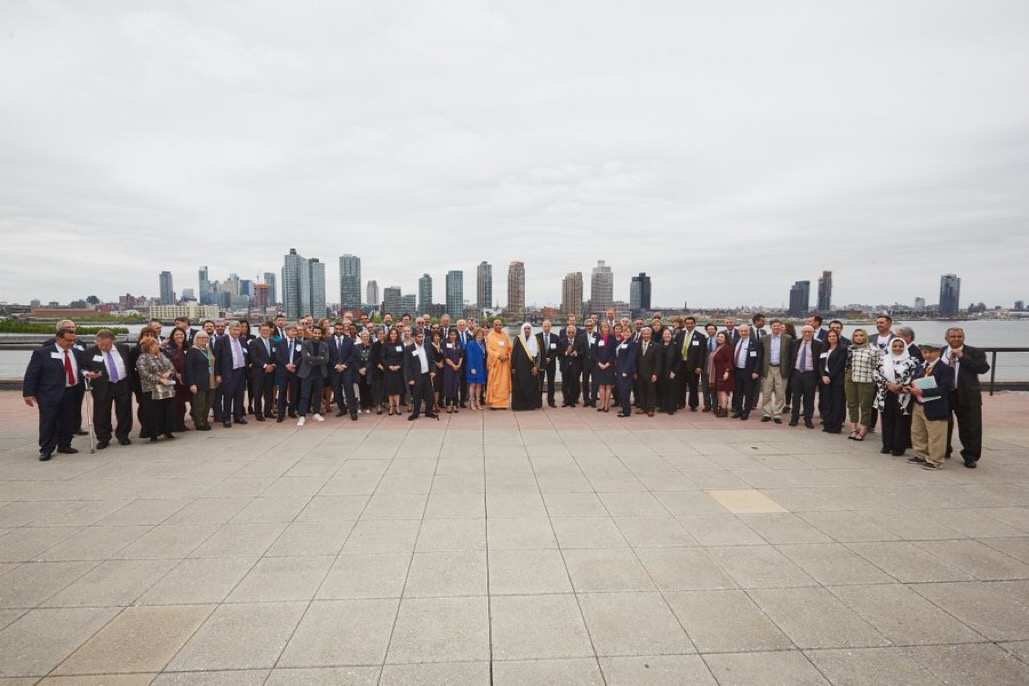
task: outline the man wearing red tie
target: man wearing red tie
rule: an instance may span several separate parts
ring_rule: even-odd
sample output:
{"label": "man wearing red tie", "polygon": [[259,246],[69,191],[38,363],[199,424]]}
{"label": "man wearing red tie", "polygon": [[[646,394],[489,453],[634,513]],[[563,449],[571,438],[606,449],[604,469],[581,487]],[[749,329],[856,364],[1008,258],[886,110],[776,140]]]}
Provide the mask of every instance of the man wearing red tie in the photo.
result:
{"label": "man wearing red tie", "polygon": [[76,454],[77,450],[71,446],[75,409],[80,397],[79,393],[82,373],[90,379],[100,375],[86,371],[80,352],[74,347],[77,339],[74,328],[62,327],[57,330],[54,341],[39,348],[33,352],[23,380],[23,396],[25,403],[31,407],[38,406],[39,414],[39,460],[44,461],[50,460],[54,451],[65,454]]}

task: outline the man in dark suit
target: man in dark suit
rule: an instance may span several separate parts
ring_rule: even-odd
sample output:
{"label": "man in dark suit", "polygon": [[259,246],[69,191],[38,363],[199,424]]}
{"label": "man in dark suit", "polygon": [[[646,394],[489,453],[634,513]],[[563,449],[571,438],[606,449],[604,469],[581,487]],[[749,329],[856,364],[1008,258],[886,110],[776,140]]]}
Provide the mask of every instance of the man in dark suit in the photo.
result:
{"label": "man in dark suit", "polygon": [[766,316],[762,313],[758,313],[753,315],[750,327],[752,337],[760,340],[769,333],[765,330]]}
{"label": "man in dark suit", "polygon": [[619,392],[619,400],[622,408],[617,416],[622,418],[631,416],[631,390],[636,377],[637,349],[632,333],[627,329],[623,333],[623,338],[618,344],[616,349],[615,364],[616,385]]}
{"label": "man in dark suit", "polygon": [[[95,345],[85,351],[84,360],[87,369],[98,374],[92,381],[92,395],[94,403],[93,422],[96,433],[98,450],[109,446],[113,434],[120,445],[128,445],[132,442],[129,437],[133,426],[132,411],[132,376],[135,372],[129,362],[129,347],[115,342],[115,335],[108,329],[102,329],[96,334]],[[112,431],[111,409],[114,408],[118,429]]]}
{"label": "man in dark suit", "polygon": [[636,366],[639,394],[639,407],[636,414],[646,414],[651,417],[655,414],[657,382],[662,373],[661,364],[660,345],[652,340],[652,332],[650,328],[643,328],[638,349]]}
{"label": "man in dark suit", "polygon": [[358,353],[353,340],[346,332],[344,322],[336,322],[333,334],[328,341],[328,346],[330,363],[329,370],[329,380],[337,406],[336,417],[343,417],[349,410],[352,420],[356,420],[358,408],[354,392],[355,373],[359,362]]}
{"label": "man in dark suit", "polygon": [[563,407],[575,407],[579,400],[583,358],[586,356],[585,338],[580,336],[576,327],[570,324],[566,329],[565,335],[559,338],[558,350],[561,363]]}
{"label": "man in dark suit", "polygon": [[696,328],[696,319],[692,316],[687,316],[684,320],[684,328],[679,333],[675,343],[681,352],[683,377],[679,409],[689,406],[691,412],[696,412],[699,404],[699,385],[706,360],[707,349],[706,336]]}
{"label": "man in dark suit", "polygon": [[542,360],[538,377],[541,395],[546,392],[548,407],[556,407],[555,398],[555,379],[557,367],[557,361],[560,356],[559,346],[561,337],[551,331],[551,320],[543,320],[541,333],[537,334],[537,343]]}
{"label": "man in dark suit", "polygon": [[982,350],[965,345],[964,329],[957,327],[950,327],[946,333],[948,346],[942,356],[942,362],[954,369],[954,387],[949,396],[949,409],[951,416],[948,426],[946,456],[952,455],[952,443],[953,425],[956,419],[960,441],[962,446],[961,453],[966,468],[975,468],[981,456],[982,446],[982,401],[981,388],[978,376],[989,371],[990,367]]}
{"label": "man in dark suit", "polygon": [[[474,336],[468,329],[468,325],[465,319],[460,319],[456,322],[456,326],[458,333],[458,341],[462,350],[466,352],[468,344],[474,341]],[[459,402],[462,409],[466,408],[468,400],[468,386],[466,376],[463,368],[459,375],[460,385]]]}
{"label": "man in dark suit", "polygon": [[310,329],[310,337],[302,344],[301,361],[297,374],[301,384],[301,395],[298,407],[298,426],[305,426],[307,412],[311,411],[315,420],[320,422],[325,420],[319,412],[321,404],[321,392],[324,381],[328,378],[328,368],[330,357],[328,346],[321,340],[322,334],[321,326],[313,325]]}
{"label": "man in dark suit", "polygon": [[295,418],[299,399],[300,385],[297,372],[301,358],[302,345],[298,338],[298,329],[296,325],[291,324],[286,327],[286,334],[277,347],[275,356],[278,384],[278,393],[276,419],[277,424],[283,422],[287,412],[289,417]]}
{"label": "man in dark suit", "polygon": [[788,334],[784,333],[780,319],[774,319],[771,324],[771,334],[764,336],[760,340],[762,350],[761,361],[761,384],[763,401],[761,422],[774,421],[777,425],[782,423],[781,415],[786,402],[785,391],[790,373],[791,350],[795,340]]}
{"label": "man in dark suit", "polygon": [[274,416],[273,405],[275,386],[275,352],[276,344],[272,338],[273,323],[265,321],[259,328],[259,336],[249,342],[249,376],[253,391],[254,414],[257,421],[261,422]]}
{"label": "man in dark suit", "polygon": [[822,325],[824,320],[820,314],[814,314],[808,317],[807,322],[808,325],[812,326],[814,333],[814,339],[822,343],[824,348],[824,342],[827,331]]}
{"label": "man in dark suit", "polygon": [[816,369],[820,359],[821,343],[814,338],[814,328],[810,325],[803,325],[801,339],[792,345],[790,365],[793,397],[791,403],[792,408],[790,426],[798,426],[802,405],[805,426],[809,429],[813,429],[814,398],[818,380]]}
{"label": "man in dark suit", "polygon": [[223,389],[222,398],[223,402],[221,416],[224,428],[231,428],[233,421],[237,424],[248,424],[244,416],[244,393],[246,386],[248,363],[248,350],[246,344],[240,337],[241,327],[238,321],[231,321],[228,326],[229,333],[220,339],[215,350],[215,361],[220,385]]}
{"label": "man in dark suit", "polygon": [[727,317],[725,320],[725,329],[723,330],[726,334],[728,343],[735,347],[735,346],[739,339],[740,334],[736,326],[736,321],[734,317]]}
{"label": "man in dark suit", "polygon": [[411,414],[407,419],[412,422],[419,417],[423,401],[426,406],[425,416],[429,418],[439,418],[433,412],[434,401],[433,396],[433,379],[435,375],[435,363],[433,346],[425,344],[425,338],[422,331],[418,330],[415,334],[415,343],[405,349],[405,379],[411,391],[413,401]]}
{"label": "man in dark suit", "polygon": [[584,356],[582,362],[582,369],[581,376],[582,380],[581,387],[584,407],[596,407],[596,394],[593,388],[592,381],[593,353],[597,338],[597,334],[594,329],[595,324],[592,318],[587,317],[584,324],[586,330],[583,335],[584,343]]}
{"label": "man in dark suit", "polygon": [[[74,428],[75,407],[80,401],[81,376],[85,370],[83,356],[75,347],[77,338],[74,328],[62,327],[57,330],[54,341],[33,351],[23,381],[23,396],[25,403],[31,407],[39,405],[39,460],[44,461],[50,460],[54,451],[65,454],[74,454],[79,451],[71,446]],[[85,372],[87,378],[96,378],[96,372]]]}
{"label": "man in dark suit", "polygon": [[752,336],[749,325],[743,324],[738,327],[739,338],[734,347],[734,356],[735,388],[733,395],[733,412],[732,417],[747,420],[751,411],[757,392],[762,364],[762,347],[757,338]]}
{"label": "man in dark suit", "polygon": [[710,322],[705,325],[705,353],[703,370],[701,373],[701,392],[703,396],[704,404],[703,412],[710,412],[718,407],[717,393],[711,379],[709,379],[707,360],[714,354],[717,344],[717,335],[718,331],[716,323]]}

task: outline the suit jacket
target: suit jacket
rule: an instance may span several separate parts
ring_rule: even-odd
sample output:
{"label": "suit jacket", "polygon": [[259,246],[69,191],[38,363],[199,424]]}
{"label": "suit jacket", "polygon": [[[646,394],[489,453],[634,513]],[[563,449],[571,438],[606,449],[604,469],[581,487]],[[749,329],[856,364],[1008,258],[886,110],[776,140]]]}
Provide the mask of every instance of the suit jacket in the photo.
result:
{"label": "suit jacket", "polygon": [[735,350],[735,344],[739,341],[740,335],[737,327],[734,327],[731,332],[727,329],[723,329],[722,331],[727,334],[728,339],[729,337],[729,342]]}
{"label": "suit jacket", "polygon": [[978,406],[982,405],[980,382],[978,376],[989,371],[990,366],[986,359],[985,352],[972,346],[964,345],[962,354],[955,379],[956,383],[957,403],[961,405],[972,406]]}
{"label": "suit jacket", "polygon": [[[92,380],[93,396],[105,396],[110,382],[109,372],[105,361],[97,361],[96,357],[104,358],[104,352],[100,350],[98,346],[94,345],[85,351],[83,357],[88,371],[99,372],[101,376]],[[130,348],[125,344],[115,342],[112,354],[120,355],[125,368],[125,378],[130,388],[132,384],[132,377],[135,373],[135,367],[130,365]]]}
{"label": "suit jacket", "polygon": [[[214,348],[216,363],[216,375],[226,378],[230,376],[233,370],[232,340],[231,336],[227,335],[219,339]],[[243,368],[245,372],[248,366],[247,361],[249,356],[248,351],[247,344],[242,337],[238,338],[244,364]]]}
{"label": "suit jacket", "polygon": [[655,343],[652,339],[647,345],[647,349],[645,355],[643,340],[637,345],[637,357],[636,370],[639,378],[648,381],[655,375],[660,378],[662,374],[662,362],[660,348],[660,343]]}
{"label": "suit jacket", "polygon": [[552,331],[549,334],[542,331],[536,335],[537,343],[542,359],[541,366],[547,366],[557,360],[561,355],[561,337]]}
{"label": "suit jacket", "polygon": [[684,366],[681,353],[681,347],[676,339],[673,338],[666,347],[663,343],[659,345],[660,353],[661,378],[669,380],[671,372],[675,374],[677,378],[681,376],[681,372]]}
{"label": "suit jacket", "polygon": [[196,385],[198,392],[206,391],[211,389],[208,360],[204,354],[202,349],[196,346],[191,346],[186,352],[185,358],[183,364],[183,377],[184,385],[189,386]]}
{"label": "suit jacket", "polygon": [[[819,367],[820,354],[822,349],[822,345],[820,341],[813,339],[810,344],[811,358],[810,362],[811,368],[814,371],[820,376]],[[789,368],[791,372],[795,369],[797,364],[799,355],[804,343],[803,339],[796,339],[791,347],[790,360]]]}
{"label": "suit jacket", "polygon": [[[949,393],[954,389],[953,385],[954,377],[953,370],[938,358],[933,366],[931,375],[935,380],[937,388],[923,390],[923,399],[937,398],[921,403],[927,419],[934,420],[949,420]],[[911,381],[926,377],[925,362],[915,370]]]}
{"label": "suit jacket", "polygon": [[[744,370],[748,375],[755,374],[760,375],[763,365],[763,351],[762,346],[759,340],[751,335],[747,340],[747,350]],[[737,369],[736,365],[737,359],[737,344],[743,339],[738,339],[736,344],[732,345],[733,353],[733,368]]]}
{"label": "suit jacket", "polygon": [[313,375],[324,379],[328,377],[328,367],[330,360],[330,352],[326,341],[309,339],[302,344],[301,361],[297,374],[300,379],[306,379]]}
{"label": "suit jacket", "polygon": [[[692,372],[696,369],[703,369],[706,361],[707,353],[707,337],[698,329],[694,327],[690,344],[687,348],[687,352],[684,362],[684,368],[686,372]],[[675,339],[676,344],[681,356],[682,349],[689,333],[684,328]]]}
{"label": "suit jacket", "polygon": [[[831,351],[824,350],[819,353],[819,362],[818,366],[819,378],[826,375],[830,377],[830,385],[835,386],[843,386],[845,382],[845,371],[847,359],[847,347],[841,344]],[[829,355],[823,359],[821,355]]]}
{"label": "suit jacket", "polygon": [[290,344],[288,337],[279,341],[275,350],[275,361],[278,373],[285,374],[289,373],[286,367],[290,360],[290,355],[292,354],[293,363],[298,369],[302,359],[302,341],[298,338],[294,338]]}
{"label": "suit jacket", "polygon": [[351,375],[356,373],[359,361],[357,347],[353,339],[348,335],[342,336],[338,345],[334,334],[327,340],[330,358],[329,371],[335,373],[335,365],[341,364],[346,365],[347,369],[343,371],[344,374]]}
{"label": "suit jacket", "polygon": [[[422,373],[419,358],[416,352],[416,346],[414,344],[405,347],[404,354],[404,374],[405,382],[416,381],[421,378]],[[428,373],[434,373],[437,371],[435,365],[435,350],[431,344],[424,344],[424,348],[428,365]]]}
{"label": "suit jacket", "polygon": [[637,353],[637,344],[630,338],[618,343],[615,348],[616,353],[615,358],[615,367],[616,377],[620,378],[624,375],[631,379],[636,377]]}
{"label": "suit jacket", "polygon": [[[791,370],[790,364],[792,347],[796,344],[793,337],[784,333],[780,335],[780,364],[778,370],[779,374],[784,378],[788,378]],[[763,379],[769,373],[771,361],[771,355],[772,333],[759,338],[762,350],[761,367],[760,373]]]}
{"label": "suit jacket", "polygon": [[564,335],[559,338],[557,344],[558,347],[557,352],[563,369],[566,369],[570,363],[577,362],[583,363],[587,356],[587,345],[585,337],[577,335],[570,341],[567,335]]}
{"label": "suit jacket", "polygon": [[249,361],[251,371],[255,373],[260,372],[264,373],[264,366],[268,364],[275,364],[275,358],[277,342],[272,338],[268,339],[271,349],[271,355],[268,351],[262,338],[258,337],[250,341],[249,346]]}
{"label": "suit jacket", "polygon": [[[67,378],[63,358],[63,351],[52,341],[33,351],[22,383],[23,397],[35,397],[40,404],[59,404],[65,391]],[[79,376],[76,381],[81,383],[81,372],[86,369],[81,351],[74,348],[68,351],[78,364]],[[52,357],[56,353],[58,357]]]}

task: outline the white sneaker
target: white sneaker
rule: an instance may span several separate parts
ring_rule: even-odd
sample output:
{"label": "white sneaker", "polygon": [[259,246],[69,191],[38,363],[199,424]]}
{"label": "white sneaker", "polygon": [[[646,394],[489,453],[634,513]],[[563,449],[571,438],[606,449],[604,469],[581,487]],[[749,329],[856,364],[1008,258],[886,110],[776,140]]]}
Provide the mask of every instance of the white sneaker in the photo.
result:
{"label": "white sneaker", "polygon": [[306,417],[304,416],[300,416],[297,423],[297,426],[304,426],[306,422]]}
{"label": "white sneaker", "polygon": [[325,421],[324,417],[321,415],[317,413],[313,414],[313,419],[316,421],[321,422]]}

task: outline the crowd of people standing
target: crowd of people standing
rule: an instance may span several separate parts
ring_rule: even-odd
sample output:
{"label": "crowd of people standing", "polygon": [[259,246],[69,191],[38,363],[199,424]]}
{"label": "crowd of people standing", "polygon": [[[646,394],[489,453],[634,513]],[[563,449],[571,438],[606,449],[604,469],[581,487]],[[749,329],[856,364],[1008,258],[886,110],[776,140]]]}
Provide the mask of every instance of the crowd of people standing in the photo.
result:
{"label": "crowd of people standing", "polygon": [[204,321],[197,330],[182,317],[166,335],[159,320],[142,328],[134,347],[117,341],[111,331],[101,329],[89,350],[78,343],[73,321],[59,322],[55,339],[34,352],[23,381],[23,396],[40,410],[40,460],[71,451],[72,435],[82,432],[81,408],[87,382],[93,398],[97,448],[131,444],[134,397],[141,438],[156,442],[186,430],[211,431],[213,422],[227,428],[255,421],[323,421],[331,412],[356,422],[361,414],[401,415],[405,406],[408,420],[482,409],[524,411],[556,406],[557,371],[561,374],[562,407],[586,406],[607,414],[613,406],[619,418],[685,410],[745,421],[760,411],[762,421],[814,428],[816,404],[823,431],[861,441],[879,424],[883,453],[899,456],[914,451],[908,462],[938,470],[950,455],[952,427],[957,426],[965,467],[974,468],[981,455],[981,393],[977,376],[990,370],[982,351],[964,344],[963,329],[948,328],[946,344],[915,343],[910,327],[894,327],[890,316],[878,316],[874,333],[858,327],[847,340],[839,320],[823,328],[821,316],[812,315],[798,332],[793,323],[756,315],[746,324],[727,317],[722,327],[686,316],[665,324],[659,313],[647,320],[619,318],[610,309],[605,317],[588,317],[579,328],[575,315],[558,331],[546,320],[538,334],[527,321],[512,338],[498,319],[488,327],[472,321],[403,316],[397,322],[386,312],[380,325],[348,313],[335,322],[307,317],[290,324],[283,315],[259,324],[253,333],[249,321]]}

